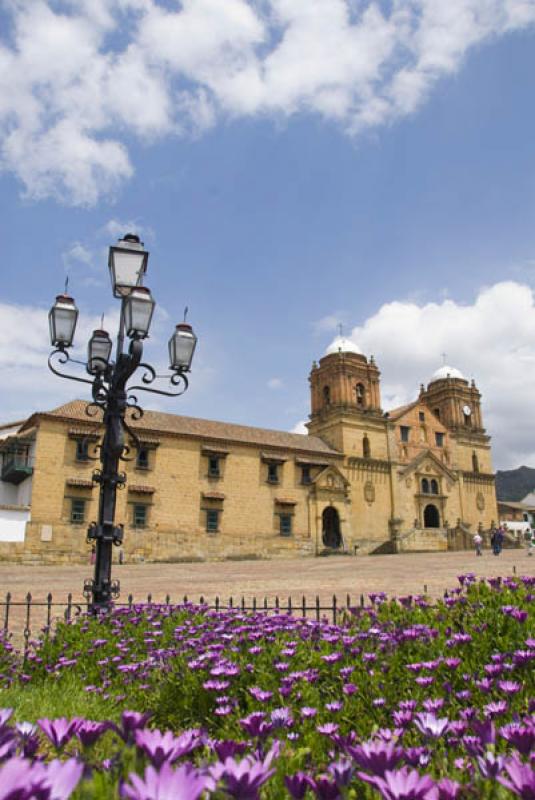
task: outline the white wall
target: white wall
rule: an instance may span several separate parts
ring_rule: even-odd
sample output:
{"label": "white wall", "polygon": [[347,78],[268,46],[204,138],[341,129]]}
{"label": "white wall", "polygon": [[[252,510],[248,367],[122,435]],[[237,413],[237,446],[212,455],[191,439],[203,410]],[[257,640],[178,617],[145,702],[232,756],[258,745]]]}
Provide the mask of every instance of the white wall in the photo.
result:
{"label": "white wall", "polygon": [[7,510],[0,507],[0,542],[24,542],[26,522],[30,519],[30,511]]}

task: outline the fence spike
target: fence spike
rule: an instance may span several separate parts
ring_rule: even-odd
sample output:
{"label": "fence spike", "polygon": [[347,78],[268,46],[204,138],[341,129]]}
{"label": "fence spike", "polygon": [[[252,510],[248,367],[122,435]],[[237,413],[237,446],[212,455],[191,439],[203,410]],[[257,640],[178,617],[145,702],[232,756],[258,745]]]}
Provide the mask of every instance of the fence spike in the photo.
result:
{"label": "fence spike", "polygon": [[255,595],[253,598],[253,602],[252,609],[253,607],[253,612],[256,612],[257,608],[257,599]]}
{"label": "fence spike", "polygon": [[264,610],[268,611],[268,602],[267,597],[264,597],[263,606],[264,604]]}
{"label": "fence spike", "polygon": [[363,608],[365,604],[364,598],[364,594],[362,592],[360,595],[360,604],[361,608]]}
{"label": "fence spike", "polygon": [[215,601],[215,609],[218,613],[219,612],[220,604],[220,600],[219,596],[216,596]]}
{"label": "fence spike", "polygon": [[315,602],[316,619],[319,623],[320,619],[320,600],[318,595],[316,595]]}
{"label": "fence spike", "polygon": [[149,593],[147,596],[147,603],[150,605],[152,602],[152,593]]}
{"label": "fence spike", "polygon": [[302,597],[302,617],[305,618],[306,616],[307,607],[306,604],[306,599],[304,594]]}
{"label": "fence spike", "polygon": [[199,599],[199,603],[201,606],[205,604],[204,596],[201,595]]}
{"label": "fence spike", "polygon": [[9,623],[9,614],[11,599],[11,593],[7,591],[6,598],[4,616],[4,630],[7,634]]}
{"label": "fence spike", "polygon": [[48,636],[51,624],[52,606],[52,601],[53,597],[51,592],[49,592],[47,596],[47,636]]}
{"label": "fence spike", "polygon": [[72,608],[72,593],[68,594],[67,602],[67,606],[65,614],[65,617],[66,621],[70,622],[71,618]]}
{"label": "fence spike", "polygon": [[229,599],[229,608],[233,609],[233,600],[232,595]]}
{"label": "fence spike", "polygon": [[186,595],[184,595],[183,600],[184,604],[187,604],[188,602],[188,596]]}
{"label": "fence spike", "polygon": [[245,609],[245,599],[243,595],[242,594],[241,601],[241,608],[243,612]]}
{"label": "fence spike", "polygon": [[165,603],[166,605],[170,605],[170,596],[171,595],[167,594],[165,599]]}
{"label": "fence spike", "polygon": [[23,635],[24,635],[24,659],[26,660],[27,655],[29,647],[30,627],[31,606],[32,602],[32,596],[29,591],[26,596],[26,622]]}
{"label": "fence spike", "polygon": [[427,584],[424,584],[424,595],[427,595],[428,591],[428,587]]}
{"label": "fence spike", "polygon": [[277,596],[276,595],[275,602],[275,608],[277,612],[278,613],[280,609],[279,597]]}
{"label": "fence spike", "polygon": [[332,603],[332,608],[333,624],[336,624],[337,620],[337,596],[333,594]]}
{"label": "fence spike", "polygon": [[288,614],[291,615],[292,615],[293,611],[292,606],[292,599],[290,595],[288,598]]}
{"label": "fence spike", "polygon": [[130,593],[128,596],[128,604],[129,608],[131,608],[133,604],[133,595]]}
{"label": "fence spike", "polygon": [[516,565],[513,565],[513,573],[515,576],[517,571],[516,569]]}

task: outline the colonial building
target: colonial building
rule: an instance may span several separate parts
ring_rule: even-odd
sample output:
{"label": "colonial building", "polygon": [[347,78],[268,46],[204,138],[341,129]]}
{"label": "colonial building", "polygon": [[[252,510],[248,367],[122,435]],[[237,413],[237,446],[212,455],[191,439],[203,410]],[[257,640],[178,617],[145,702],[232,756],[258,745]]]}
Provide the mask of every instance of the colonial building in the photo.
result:
{"label": "colonial building", "polygon": [[[480,392],[455,369],[442,366],[412,404],[385,413],[381,407],[380,372],[372,357],[367,358],[349,341],[338,337],[310,373],[311,411],[308,436],[148,411],[141,420],[129,420],[143,446],[124,465],[127,482],[117,501],[117,522],[125,524],[124,551],[126,561],[158,560],[169,561],[233,558],[262,558],[344,552],[352,555],[410,550],[444,550],[467,545],[476,529],[488,530],[498,517],[489,438],[483,427]],[[0,451],[3,458],[0,487],[0,558],[39,563],[87,560],[86,528],[97,517],[98,489],[92,478],[103,425],[85,414],[86,403],[78,399],[53,410],[34,414],[29,420],[0,428]]]}

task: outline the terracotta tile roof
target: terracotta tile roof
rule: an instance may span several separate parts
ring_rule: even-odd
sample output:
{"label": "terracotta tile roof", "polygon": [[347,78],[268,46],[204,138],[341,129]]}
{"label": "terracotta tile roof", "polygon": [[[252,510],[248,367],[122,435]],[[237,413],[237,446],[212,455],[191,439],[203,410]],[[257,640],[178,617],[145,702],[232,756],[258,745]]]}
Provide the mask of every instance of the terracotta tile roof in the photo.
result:
{"label": "terracotta tile roof", "polygon": [[[135,429],[213,441],[217,441],[264,446],[307,453],[312,453],[341,458],[343,454],[333,449],[319,437],[247,426],[153,411],[145,411],[143,418],[137,421],[130,419],[128,424]],[[29,419],[25,424],[33,424],[38,417],[46,418],[55,417],[67,420],[83,421],[87,424],[89,420],[85,413],[86,401],[74,400],[48,412],[40,412]],[[100,422],[100,417],[95,417],[95,423]]]}

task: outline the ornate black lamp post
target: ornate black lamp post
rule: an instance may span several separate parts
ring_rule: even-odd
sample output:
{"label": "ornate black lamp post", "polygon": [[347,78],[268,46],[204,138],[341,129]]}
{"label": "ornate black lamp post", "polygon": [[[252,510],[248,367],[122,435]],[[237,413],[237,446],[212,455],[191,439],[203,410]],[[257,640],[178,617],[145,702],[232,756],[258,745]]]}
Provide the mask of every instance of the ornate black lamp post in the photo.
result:
{"label": "ornate black lamp post", "polygon": [[[68,350],[72,345],[78,317],[78,310],[73,299],[66,294],[58,296],[49,314],[50,334],[53,350],[48,361],[50,369],[58,376],[92,385],[92,401],[86,408],[87,416],[95,416],[102,409],[105,431],[99,455],[93,458],[100,461],[101,467],[94,472],[93,479],[100,487],[98,520],[88,527],[87,539],[96,544],[95,577],[84,582],[84,594],[90,598],[93,611],[106,610],[119,592],[119,580],[111,581],[112,545],[121,545],[123,538],[123,525],[115,525],[116,492],[126,484],[126,475],[120,468],[120,462],[131,460],[128,456],[132,448],[139,449],[140,441],[126,420],[127,410],[131,409],[130,419],[139,420],[143,414],[134,391],[139,390],[167,396],[180,396],[188,387],[187,374],[190,370],[197,339],[190,325],[185,322],[178,324],[169,341],[170,374],[159,376],[151,365],[142,362],[143,341],[148,335],[155,304],[149,289],[142,285],[148,262],[148,253],[136,235],[129,234],[109,249],[109,265],[114,297],[122,299],[115,360],[111,360],[113,342],[105,330],[95,330],[88,342],[87,362],[82,362],[70,357]],[[91,379],[63,372],[57,367],[68,362],[83,365]],[[150,386],[158,378],[166,378],[170,384],[166,390]],[[141,384],[126,386],[138,368],[142,371]],[[126,336],[129,340],[128,351],[124,353]],[[129,444],[125,439],[125,433],[130,438]]]}

